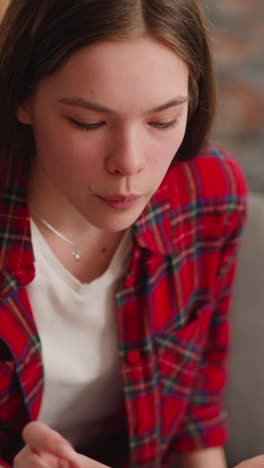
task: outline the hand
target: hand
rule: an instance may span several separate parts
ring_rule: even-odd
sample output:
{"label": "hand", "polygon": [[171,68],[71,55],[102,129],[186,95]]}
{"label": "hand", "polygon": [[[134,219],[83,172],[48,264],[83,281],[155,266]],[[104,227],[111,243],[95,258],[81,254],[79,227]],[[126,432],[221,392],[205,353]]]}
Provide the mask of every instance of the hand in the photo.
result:
{"label": "hand", "polygon": [[264,455],[260,455],[255,457],[244,461],[235,466],[234,468],[264,468]]}
{"label": "hand", "polygon": [[26,445],[17,455],[14,460],[13,468],[107,468],[106,466],[96,461],[77,453],[73,448],[70,443],[59,434],[44,424],[39,422],[31,422],[24,428],[22,436]]}

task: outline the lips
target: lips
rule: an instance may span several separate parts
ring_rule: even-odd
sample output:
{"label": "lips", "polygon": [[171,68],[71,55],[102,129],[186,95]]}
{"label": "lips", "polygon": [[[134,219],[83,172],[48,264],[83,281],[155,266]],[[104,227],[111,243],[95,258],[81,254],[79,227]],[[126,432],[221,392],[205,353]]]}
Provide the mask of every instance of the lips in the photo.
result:
{"label": "lips", "polygon": [[98,198],[111,207],[117,209],[127,209],[133,207],[140,198],[142,198],[142,195],[132,194],[124,195],[115,194],[111,195],[98,195]]}
{"label": "lips", "polygon": [[142,195],[130,194],[128,195],[118,195],[100,196],[100,197],[107,201],[119,202],[130,201],[134,201],[140,198],[141,198]]}

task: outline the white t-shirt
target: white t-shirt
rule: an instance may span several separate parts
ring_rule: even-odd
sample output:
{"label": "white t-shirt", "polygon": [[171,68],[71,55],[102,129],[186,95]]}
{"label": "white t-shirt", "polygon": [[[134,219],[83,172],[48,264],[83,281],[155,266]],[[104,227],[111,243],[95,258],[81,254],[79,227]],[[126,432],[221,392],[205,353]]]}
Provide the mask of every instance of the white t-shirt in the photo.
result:
{"label": "white t-shirt", "polygon": [[127,269],[131,248],[130,230],[126,232],[115,253],[107,270],[98,278],[90,283],[84,284],[74,277],[58,260],[46,242],[33,221],[31,221],[33,246],[36,264],[36,276],[31,284],[26,286],[42,345],[45,381],[43,401],[38,419],[56,430],[73,443],[77,448],[86,447],[101,434],[103,420],[114,414],[122,396],[122,387],[119,364],[119,357],[115,309],[115,291],[120,280]]}

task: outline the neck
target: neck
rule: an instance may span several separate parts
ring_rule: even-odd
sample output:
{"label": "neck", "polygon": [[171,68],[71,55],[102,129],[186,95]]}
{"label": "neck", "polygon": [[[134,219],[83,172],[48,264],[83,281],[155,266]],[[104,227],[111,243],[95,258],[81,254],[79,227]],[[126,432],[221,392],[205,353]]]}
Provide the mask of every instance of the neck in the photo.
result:
{"label": "neck", "polygon": [[82,237],[92,236],[95,237],[99,230],[90,224],[72,204],[64,197],[62,193],[58,191],[48,178],[43,170],[37,166],[34,167],[29,181],[28,200],[30,211],[32,215],[36,214],[47,222],[57,230],[67,237],[76,240],[81,241]]}

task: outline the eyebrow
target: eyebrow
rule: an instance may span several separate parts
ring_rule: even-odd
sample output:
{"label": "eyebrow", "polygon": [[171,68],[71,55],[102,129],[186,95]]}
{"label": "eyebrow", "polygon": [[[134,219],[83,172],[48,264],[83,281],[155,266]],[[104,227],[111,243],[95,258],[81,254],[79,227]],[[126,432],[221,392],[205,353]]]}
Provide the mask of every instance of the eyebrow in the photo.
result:
{"label": "eyebrow", "polygon": [[[65,104],[72,107],[77,107],[88,110],[92,110],[98,112],[111,114],[115,113],[114,111],[93,101],[89,101],[83,98],[79,97],[72,97],[70,98],[62,98],[58,100],[60,103]],[[161,112],[170,108],[178,106],[188,101],[189,100],[188,96],[179,96],[159,106],[149,110],[143,114],[148,114],[157,112]]]}

